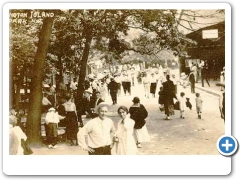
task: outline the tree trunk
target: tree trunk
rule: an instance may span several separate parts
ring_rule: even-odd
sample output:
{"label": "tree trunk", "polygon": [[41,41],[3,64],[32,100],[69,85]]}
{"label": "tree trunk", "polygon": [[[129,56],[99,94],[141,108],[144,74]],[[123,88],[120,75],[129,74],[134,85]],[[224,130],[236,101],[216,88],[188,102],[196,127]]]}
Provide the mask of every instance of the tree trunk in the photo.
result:
{"label": "tree trunk", "polygon": [[35,73],[32,79],[31,88],[30,98],[29,103],[29,107],[27,119],[27,133],[28,141],[31,146],[37,146],[41,144],[41,138],[40,134],[41,126],[41,122],[42,90],[42,86],[44,67],[46,57],[48,48],[49,41],[52,29],[53,19],[54,18],[47,18],[43,20],[43,22],[42,29],[40,30],[38,46],[36,54],[34,60]]}
{"label": "tree trunk", "polygon": [[185,58],[181,56],[179,56],[179,66],[180,76],[182,72],[185,72],[185,65],[186,67],[185,62]]}
{"label": "tree trunk", "polygon": [[92,39],[92,32],[89,30],[87,30],[88,32],[86,36],[85,46],[83,52],[82,60],[81,61],[80,72],[78,81],[77,98],[76,107],[78,111],[82,106],[81,104],[83,96],[84,88],[83,84],[85,80],[86,74],[87,63],[90,49],[90,47]]}
{"label": "tree trunk", "polygon": [[[18,77],[17,83],[16,83],[17,85],[15,97],[15,109],[18,113],[20,109],[23,109],[24,105],[23,107],[23,103],[21,97],[20,91],[23,86],[23,72],[21,69],[20,74]],[[21,100],[21,105],[19,101]]]}
{"label": "tree trunk", "polygon": [[[9,68],[9,78],[10,76],[9,81],[9,89],[10,95],[9,100],[9,104],[11,108],[14,107],[15,103],[14,102],[14,98],[12,97],[15,97],[14,84],[14,79],[13,81],[14,78],[13,77],[12,68]],[[13,67],[10,65],[13,63],[9,62],[9,67]]]}
{"label": "tree trunk", "polygon": [[61,58],[62,58],[61,55],[58,55],[58,60],[60,62],[56,64],[56,68],[59,70],[59,74],[56,74],[55,78],[56,76],[56,89],[57,95],[56,93],[57,97],[57,100],[60,100],[58,99],[59,95],[59,88],[60,82],[63,82],[63,72],[62,74],[63,70],[63,66]]}

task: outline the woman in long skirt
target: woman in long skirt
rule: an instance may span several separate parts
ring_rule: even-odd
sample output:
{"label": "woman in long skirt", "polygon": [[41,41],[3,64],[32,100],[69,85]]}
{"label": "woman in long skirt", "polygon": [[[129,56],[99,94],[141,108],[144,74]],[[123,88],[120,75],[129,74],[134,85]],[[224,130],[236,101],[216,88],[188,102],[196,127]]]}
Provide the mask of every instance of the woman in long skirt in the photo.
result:
{"label": "woman in long skirt", "polygon": [[128,109],[124,106],[120,106],[118,109],[118,113],[121,118],[121,119],[118,123],[118,127],[116,133],[115,142],[113,146],[112,151],[111,153],[117,155],[134,155],[137,153],[137,149],[134,138],[133,133],[135,121],[131,119],[130,118],[128,114]]}
{"label": "woman in long skirt", "polygon": [[147,118],[148,114],[148,113],[145,107],[141,104],[140,105],[140,100],[138,97],[134,97],[133,102],[134,104],[130,107],[129,111],[130,115],[130,118],[134,120],[135,121],[134,130],[135,139],[137,143],[137,147],[140,148],[142,147],[141,142],[146,142],[150,141],[150,139],[147,128],[146,127],[146,123],[145,119]]}
{"label": "woman in long skirt", "polygon": [[66,114],[66,129],[67,139],[70,140],[70,145],[74,145],[74,140],[76,143],[75,145],[77,145],[77,139],[78,127],[77,115],[75,103],[73,102],[72,101],[72,97],[69,97],[67,102],[65,103],[64,103]]}

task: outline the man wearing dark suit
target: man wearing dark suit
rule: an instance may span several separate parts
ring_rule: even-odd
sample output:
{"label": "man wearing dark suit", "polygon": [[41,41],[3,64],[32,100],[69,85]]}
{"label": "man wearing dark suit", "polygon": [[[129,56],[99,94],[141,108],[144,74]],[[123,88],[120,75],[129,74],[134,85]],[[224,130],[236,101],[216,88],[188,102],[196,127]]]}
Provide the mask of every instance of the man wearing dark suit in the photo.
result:
{"label": "man wearing dark suit", "polygon": [[201,70],[201,77],[202,83],[202,87],[204,87],[204,79],[205,79],[209,87],[210,87],[210,85],[208,79],[208,75],[209,71],[208,64],[205,63],[205,64]]}
{"label": "man wearing dark suit", "polygon": [[84,94],[82,101],[82,104],[81,115],[86,115],[86,117],[90,117],[92,112],[91,111],[91,101],[92,97],[91,99],[92,92],[88,90],[86,90],[85,89]]}
{"label": "man wearing dark suit", "polygon": [[169,116],[170,115],[169,110],[169,106],[174,104],[173,99],[173,98],[177,99],[176,95],[175,94],[175,89],[173,81],[170,80],[170,76],[168,75],[166,75],[166,80],[168,80],[163,83],[163,90],[164,102],[165,114],[167,115],[166,120],[169,120],[170,119]]}
{"label": "man wearing dark suit", "polygon": [[113,79],[115,78],[111,78],[111,83],[110,81],[109,86],[110,94],[112,99],[113,105],[117,104],[117,99],[118,85],[116,81]]}

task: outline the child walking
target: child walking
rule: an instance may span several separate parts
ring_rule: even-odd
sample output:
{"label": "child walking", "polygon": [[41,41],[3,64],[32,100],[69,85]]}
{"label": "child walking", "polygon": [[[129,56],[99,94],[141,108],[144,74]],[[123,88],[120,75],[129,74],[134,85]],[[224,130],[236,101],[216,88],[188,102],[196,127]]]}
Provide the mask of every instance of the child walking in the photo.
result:
{"label": "child walking", "polygon": [[49,150],[51,148],[55,149],[59,147],[55,144],[57,144],[58,131],[58,124],[60,121],[60,120],[65,118],[64,116],[60,116],[55,110],[56,109],[52,107],[47,111],[49,111],[46,115],[45,121],[46,123],[46,130],[47,140],[49,144],[48,146]]}
{"label": "child walking", "polygon": [[203,100],[201,98],[199,93],[196,93],[196,100],[195,98],[196,102],[196,108],[199,120],[200,118],[201,120],[202,106]]}
{"label": "child walking", "polygon": [[158,101],[160,111],[164,110],[164,99],[163,88],[161,85],[160,90],[158,93],[159,96]]}
{"label": "child walking", "polygon": [[181,91],[179,100],[180,114],[180,118],[184,119],[185,117],[186,102],[185,94],[186,93],[182,92]]}

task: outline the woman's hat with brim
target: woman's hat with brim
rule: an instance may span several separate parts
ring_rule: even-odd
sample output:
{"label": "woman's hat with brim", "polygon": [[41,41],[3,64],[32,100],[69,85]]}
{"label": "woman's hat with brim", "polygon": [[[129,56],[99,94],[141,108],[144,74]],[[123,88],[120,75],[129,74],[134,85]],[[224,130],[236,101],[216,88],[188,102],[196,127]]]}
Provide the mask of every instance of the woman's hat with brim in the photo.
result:
{"label": "woman's hat with brim", "polygon": [[105,102],[103,102],[99,104],[95,107],[95,112],[98,113],[99,108],[104,107],[110,108],[109,107],[111,106]]}
{"label": "woman's hat with brim", "polygon": [[92,94],[92,91],[91,91],[87,89],[88,90],[83,91],[86,93]]}
{"label": "woman's hat with brim", "polygon": [[55,108],[52,107],[47,111],[52,112],[50,111],[55,111]]}
{"label": "woman's hat with brim", "polygon": [[43,84],[43,85],[44,88],[48,88],[51,87],[47,84]]}

